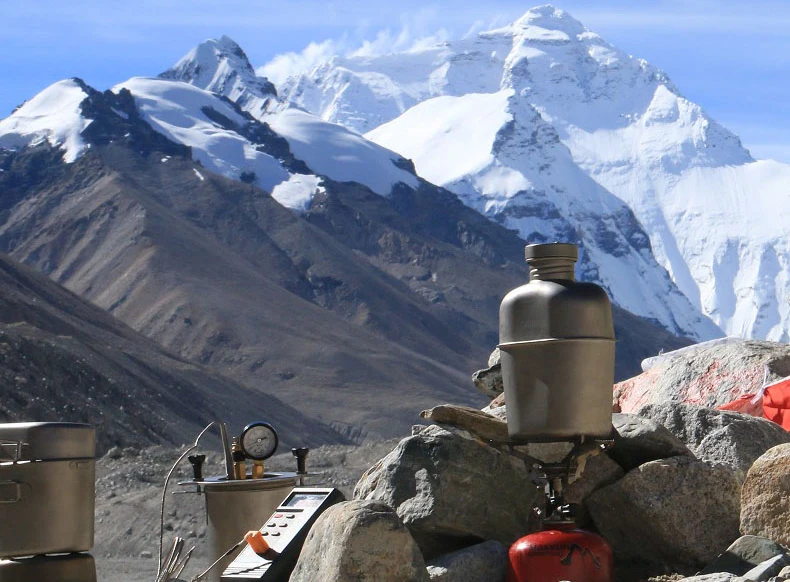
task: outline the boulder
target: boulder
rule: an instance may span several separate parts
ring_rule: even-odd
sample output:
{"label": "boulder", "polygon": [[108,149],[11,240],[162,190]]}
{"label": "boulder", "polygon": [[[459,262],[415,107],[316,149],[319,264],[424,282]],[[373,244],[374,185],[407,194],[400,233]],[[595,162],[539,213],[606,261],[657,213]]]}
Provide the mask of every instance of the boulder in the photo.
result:
{"label": "boulder", "polygon": [[769,369],[768,381],[775,381],[790,375],[790,345],[765,341],[744,340],[704,345],[697,348],[679,351],[673,358],[671,354],[665,354],[661,361],[644,373],[614,385],[614,404],[623,412],[635,412],[646,404],[666,402],[685,402],[713,408],[727,403],[742,395],[756,392],[761,388],[765,374],[765,366]]}
{"label": "boulder", "polygon": [[479,582],[484,580],[488,582],[505,582],[507,574],[508,556],[508,549],[497,541],[487,541],[439,557],[428,563],[428,570],[431,581],[440,582]]}
{"label": "boulder", "polygon": [[664,426],[656,421],[633,414],[623,413],[616,413],[612,415],[614,446],[606,452],[627,472],[646,462],[681,455],[692,455],[687,446]]}
{"label": "boulder", "polygon": [[744,574],[743,577],[754,582],[766,582],[778,575],[782,570],[790,564],[790,560],[786,554],[782,553],[766,560],[761,563]]}
{"label": "boulder", "polygon": [[691,452],[701,460],[711,463],[723,463],[738,471],[744,475],[754,461],[767,450],[776,445],[790,442],[790,434],[777,424],[764,419],[738,413],[705,408],[693,405],[677,403],[665,403],[646,406],[639,411],[639,415],[653,420],[661,424],[687,445]]}
{"label": "boulder", "polygon": [[790,473],[790,444],[782,444],[771,449],[756,460],[748,472],[743,486],[741,500],[740,525],[741,533],[767,537],[784,546],[790,546]]}
{"label": "boulder", "polygon": [[289,582],[346,582],[350,580],[363,580],[367,582],[428,582],[429,575],[422,556],[415,542],[393,509],[380,502],[355,500],[334,505],[321,515],[310,530]]}
{"label": "boulder", "polygon": [[394,507],[428,558],[469,545],[472,541],[496,540],[507,546],[534,528],[533,506],[543,503],[543,492],[532,484],[530,471],[524,462],[475,440],[465,438],[436,426],[431,426],[401,441],[394,450],[368,470],[356,485],[354,498],[377,500]]}
{"label": "boulder", "polygon": [[584,504],[588,497],[594,492],[603,487],[613,483],[623,476],[624,472],[620,465],[608,457],[604,452],[588,459],[580,479],[570,484],[565,491],[565,502],[577,504],[577,512],[574,518],[579,527],[586,527],[590,522],[590,518]]}
{"label": "boulder", "polygon": [[585,505],[597,529],[611,544],[617,558],[658,563],[683,569],[689,567],[698,568],[708,563],[725,550],[738,535],[738,515],[740,499],[740,485],[732,469],[723,465],[711,466],[684,455],[663,460],[649,462],[630,472],[613,484],[598,490],[588,497]]}
{"label": "boulder", "polygon": [[786,552],[785,548],[770,539],[752,535],[744,535],[739,538],[723,553],[701,570],[699,574],[722,572],[730,573],[736,575],[742,575],[769,559]]}
{"label": "boulder", "polygon": [[473,374],[472,379],[475,386],[480,392],[490,398],[495,398],[504,392],[500,360],[500,353],[498,348],[495,348],[488,360],[488,368],[479,370]]}

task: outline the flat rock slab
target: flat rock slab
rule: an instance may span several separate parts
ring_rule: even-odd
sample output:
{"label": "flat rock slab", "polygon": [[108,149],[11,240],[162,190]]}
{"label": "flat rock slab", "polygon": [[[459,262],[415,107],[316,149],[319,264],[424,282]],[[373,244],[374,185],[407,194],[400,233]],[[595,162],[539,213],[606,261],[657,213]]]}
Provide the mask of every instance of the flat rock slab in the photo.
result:
{"label": "flat rock slab", "polygon": [[722,554],[700,571],[699,574],[705,574],[721,572],[730,573],[736,575],[742,575],[774,556],[785,554],[786,549],[772,540],[764,537],[752,535],[744,535],[739,538]]}
{"label": "flat rock slab", "polygon": [[740,500],[740,485],[732,470],[725,466],[712,466],[688,457],[681,456],[643,464],[612,485],[600,489],[588,497],[585,505],[598,530],[612,545],[616,557],[663,564],[682,570],[687,567],[700,568],[718,556],[738,537],[738,515]]}
{"label": "flat rock slab", "polygon": [[393,509],[380,502],[355,500],[334,505],[325,511],[311,528],[289,582],[346,582],[354,580],[369,582],[429,582],[429,575],[422,556],[415,542]]}
{"label": "flat rock slab", "polygon": [[368,470],[359,481],[354,493],[354,498],[377,500],[394,507],[428,558],[469,545],[476,540],[495,540],[507,546],[535,527],[532,509],[534,505],[543,501],[543,491],[532,485],[530,471],[522,461],[477,441],[462,437],[434,425],[400,442],[394,450]]}
{"label": "flat rock slab", "polygon": [[742,533],[766,537],[786,547],[790,546],[790,444],[782,444],[769,450],[754,462],[747,475],[742,490],[740,519]]}
{"label": "flat rock slab", "polygon": [[668,429],[657,421],[634,414],[624,413],[614,413],[612,417],[614,446],[606,452],[610,457],[619,463],[624,470],[628,471],[646,462],[681,455],[688,455],[692,454],[686,445]]}
{"label": "flat rock slab", "polygon": [[495,541],[487,541],[439,557],[428,563],[428,571],[432,582],[505,582],[507,574],[508,556],[508,548]]}
{"label": "flat rock slab", "polygon": [[767,450],[777,445],[790,442],[790,434],[780,426],[768,420],[738,413],[679,403],[664,403],[645,406],[638,414],[661,424],[687,445],[693,454],[702,460],[712,463],[723,463],[742,473],[741,479],[755,460]]}
{"label": "flat rock slab", "polygon": [[463,429],[480,439],[500,443],[509,442],[507,422],[493,416],[483,411],[469,407],[445,404],[421,412],[421,417],[441,425],[445,425]]}

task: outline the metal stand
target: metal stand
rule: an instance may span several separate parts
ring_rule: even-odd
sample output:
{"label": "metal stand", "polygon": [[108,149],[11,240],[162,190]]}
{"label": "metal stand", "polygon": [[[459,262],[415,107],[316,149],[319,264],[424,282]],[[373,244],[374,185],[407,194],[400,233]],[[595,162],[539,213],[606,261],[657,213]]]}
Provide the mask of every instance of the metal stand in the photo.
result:
{"label": "metal stand", "polygon": [[507,444],[509,454],[522,459],[530,472],[533,484],[544,489],[546,496],[546,502],[541,516],[543,520],[558,521],[567,521],[572,520],[574,511],[572,505],[565,502],[564,496],[567,486],[581,478],[587,462],[592,457],[610,448],[615,442],[611,439],[587,439],[583,436],[574,440],[572,449],[558,462],[548,463],[516,449],[517,444]]}

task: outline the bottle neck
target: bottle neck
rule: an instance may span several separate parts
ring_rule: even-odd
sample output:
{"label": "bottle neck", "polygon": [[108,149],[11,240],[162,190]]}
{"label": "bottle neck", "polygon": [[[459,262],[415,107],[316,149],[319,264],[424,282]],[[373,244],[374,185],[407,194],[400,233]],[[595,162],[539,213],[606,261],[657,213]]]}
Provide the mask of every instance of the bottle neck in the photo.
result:
{"label": "bottle neck", "polygon": [[575,281],[575,274],[574,272],[575,260],[564,257],[553,257],[549,258],[529,259],[528,262],[529,267],[530,281],[537,280],[562,280]]}

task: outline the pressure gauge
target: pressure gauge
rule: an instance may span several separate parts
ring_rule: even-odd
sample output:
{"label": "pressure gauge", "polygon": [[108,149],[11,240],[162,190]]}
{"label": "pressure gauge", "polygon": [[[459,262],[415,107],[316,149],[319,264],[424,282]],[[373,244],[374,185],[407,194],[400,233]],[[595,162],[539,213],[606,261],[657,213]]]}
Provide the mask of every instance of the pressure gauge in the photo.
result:
{"label": "pressure gauge", "polygon": [[263,460],[268,458],[274,454],[278,445],[278,437],[276,432],[272,426],[268,423],[259,421],[248,424],[243,430],[240,438],[242,450],[247,457],[253,460]]}

